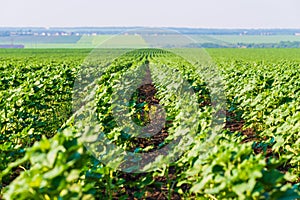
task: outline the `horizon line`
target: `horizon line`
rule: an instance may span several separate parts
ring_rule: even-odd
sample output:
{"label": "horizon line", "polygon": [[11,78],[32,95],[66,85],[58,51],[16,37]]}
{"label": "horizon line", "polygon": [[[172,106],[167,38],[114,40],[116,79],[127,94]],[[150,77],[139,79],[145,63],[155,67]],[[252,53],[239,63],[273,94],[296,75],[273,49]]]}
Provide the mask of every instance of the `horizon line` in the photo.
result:
{"label": "horizon line", "polygon": [[88,28],[92,29],[103,28],[150,28],[177,29],[199,29],[218,30],[300,30],[300,28],[292,27],[279,28],[277,27],[272,28],[268,27],[199,27],[171,26],[1,26],[0,24],[0,29],[15,28],[32,28],[51,29],[79,29]]}

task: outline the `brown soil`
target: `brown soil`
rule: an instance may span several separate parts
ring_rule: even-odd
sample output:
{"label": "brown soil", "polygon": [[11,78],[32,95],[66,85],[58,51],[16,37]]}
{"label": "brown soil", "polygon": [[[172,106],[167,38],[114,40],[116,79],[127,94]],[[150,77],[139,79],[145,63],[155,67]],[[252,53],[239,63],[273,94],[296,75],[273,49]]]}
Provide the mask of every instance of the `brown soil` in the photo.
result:
{"label": "brown soil", "polygon": [[[143,81],[145,84],[141,86],[137,89],[138,97],[135,103],[138,104],[145,103],[150,108],[160,103],[160,100],[155,97],[157,91],[153,83],[149,66],[147,66],[146,71],[145,77]],[[168,136],[168,127],[172,125],[172,121],[166,121],[165,126],[156,134],[151,137],[147,138],[133,138],[132,143],[136,145],[129,150],[133,151],[137,148],[145,148],[149,146],[154,147],[147,152],[155,152],[155,150],[160,149],[159,145],[163,143]],[[152,200],[163,200],[168,199],[168,193],[167,182],[168,182],[166,177],[154,177],[154,182],[151,186],[147,186],[143,191],[144,191],[143,199]],[[141,189],[130,187],[125,184],[125,190],[121,191],[117,194],[114,195],[114,199],[117,199],[124,194],[128,195],[128,199],[138,199],[133,195]],[[123,173],[120,176],[128,182],[142,182],[139,180],[148,175],[145,173],[137,174]],[[174,183],[176,180],[176,173],[175,168],[171,167],[170,166],[168,175],[170,181]],[[143,119],[146,125],[153,122],[155,127],[155,122],[151,121],[147,121],[147,117],[148,113],[146,111],[141,113],[141,119]],[[177,200],[181,199],[180,195],[173,190],[171,193],[171,200]],[[153,154],[152,157],[147,158],[147,161],[153,160],[157,157]],[[160,118],[163,117],[158,113],[154,116]],[[154,184],[158,182],[160,184]],[[161,119],[164,121],[166,119]]]}
{"label": "brown soil", "polygon": [[[169,191],[168,192],[167,181],[168,183],[167,177],[160,177],[156,176],[158,177],[154,177],[154,182],[153,184],[142,189],[134,188],[135,187],[130,187],[127,185],[125,186],[123,191],[121,191],[118,193],[114,194],[114,199],[119,199],[120,196],[127,195],[129,200],[130,199],[139,199],[133,196],[137,192],[142,192],[143,189],[144,194],[142,199],[153,200],[164,200],[168,199]],[[125,173],[121,176],[128,182],[141,182],[141,179],[148,175],[146,173],[138,174],[128,174]],[[174,184],[176,180],[176,172],[174,167],[170,167],[169,170],[168,176],[169,178],[170,184]],[[174,200],[179,200],[181,199],[180,195],[173,190],[171,190],[171,199]],[[185,186],[182,188],[184,191],[189,189]]]}
{"label": "brown soil", "polygon": [[[244,129],[245,121],[243,120],[237,120],[234,114],[232,113],[226,112],[226,117],[230,119],[226,121],[225,129],[229,129],[232,132],[238,132],[242,133],[245,137],[242,142],[244,143],[253,142],[262,142],[267,140],[267,138],[263,138],[258,136],[254,129],[248,128]],[[265,149],[261,147],[254,147],[253,150],[255,154],[261,154],[261,153],[265,155],[265,159],[267,160],[273,157],[279,158],[279,154],[272,151],[272,148],[273,147],[269,146]],[[284,174],[287,173],[292,166],[288,164],[287,165],[281,166],[278,167],[277,170]],[[291,184],[293,184],[300,183],[300,178],[298,178],[298,180]]]}
{"label": "brown soil", "polygon": [[226,112],[226,118],[230,120],[226,120],[225,129],[229,129],[232,132],[240,132],[247,137],[243,140],[243,143],[255,141],[259,140],[259,138],[256,134],[254,130],[249,128],[248,129],[244,129],[245,120],[237,120],[235,115],[234,113]]}
{"label": "brown soil", "polygon": [[[25,170],[23,169],[22,169],[18,167],[19,168],[16,168],[12,170],[14,172],[10,175],[9,180],[10,182],[14,181],[21,173],[21,172]],[[6,183],[2,183],[2,188],[3,188],[7,186],[8,186],[9,182],[8,184]],[[4,199],[3,198],[1,194],[1,186],[0,188],[0,200]]]}
{"label": "brown soil", "polygon": [[[137,89],[138,94],[138,98],[135,104],[139,104],[144,103],[150,108],[157,105],[161,102],[156,98],[155,95],[157,91],[153,83],[153,81],[151,77],[151,73],[148,64],[146,67],[146,74],[143,81],[145,84],[141,86]],[[133,147],[129,150],[134,151],[135,148],[145,148],[149,146],[153,146],[154,148],[147,152],[149,152],[157,150],[160,144],[163,143],[168,136],[168,127],[164,126],[161,130],[151,137],[147,138],[134,138],[131,142],[137,145]],[[157,119],[149,120],[147,116],[149,116],[149,111],[144,111],[140,113],[141,117],[141,118],[144,122],[145,125],[152,123],[155,127],[159,122],[163,121],[165,121],[164,116],[160,113],[155,113],[155,118]],[[170,121],[166,121],[165,125],[170,125],[173,123]],[[145,108],[144,106],[143,111]]]}

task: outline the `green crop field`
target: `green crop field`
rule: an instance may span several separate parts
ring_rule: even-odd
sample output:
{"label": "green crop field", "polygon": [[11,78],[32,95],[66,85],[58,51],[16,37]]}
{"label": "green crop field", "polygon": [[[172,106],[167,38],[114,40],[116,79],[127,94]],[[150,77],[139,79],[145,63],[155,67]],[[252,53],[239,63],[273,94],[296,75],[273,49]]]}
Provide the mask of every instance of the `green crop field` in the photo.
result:
{"label": "green crop field", "polygon": [[[208,65],[184,59],[175,52],[180,52],[190,58],[197,56],[197,49],[139,49],[130,51],[123,49],[100,49],[91,53],[91,49],[0,49],[0,199],[14,200],[43,199],[187,199],[292,199],[300,199],[300,49],[208,49],[207,53],[211,59]],[[156,135],[141,138],[136,136],[143,127],[156,128],[164,116],[166,121]],[[82,37],[78,42],[84,45],[98,43],[106,38],[91,40]],[[168,155],[154,154],[170,145]],[[138,155],[153,155],[147,158],[152,163],[146,163]],[[224,106],[220,109],[215,98],[223,100]],[[135,43],[136,47],[145,47],[142,39]],[[216,74],[221,78],[213,82]],[[219,92],[224,94],[224,99],[218,96]],[[177,154],[177,159],[171,158]]]}

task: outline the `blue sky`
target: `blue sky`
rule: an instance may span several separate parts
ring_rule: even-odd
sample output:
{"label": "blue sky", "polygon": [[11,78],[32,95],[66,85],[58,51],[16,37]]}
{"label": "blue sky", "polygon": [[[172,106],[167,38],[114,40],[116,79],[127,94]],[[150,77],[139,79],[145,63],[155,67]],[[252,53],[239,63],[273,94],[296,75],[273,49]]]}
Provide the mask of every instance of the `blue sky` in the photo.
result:
{"label": "blue sky", "polygon": [[0,14],[0,26],[12,27],[19,26],[59,27],[90,26],[126,26],[179,27],[225,28],[300,28],[300,0],[199,0],[153,0],[149,1],[141,0],[46,0],[6,0],[2,2]]}

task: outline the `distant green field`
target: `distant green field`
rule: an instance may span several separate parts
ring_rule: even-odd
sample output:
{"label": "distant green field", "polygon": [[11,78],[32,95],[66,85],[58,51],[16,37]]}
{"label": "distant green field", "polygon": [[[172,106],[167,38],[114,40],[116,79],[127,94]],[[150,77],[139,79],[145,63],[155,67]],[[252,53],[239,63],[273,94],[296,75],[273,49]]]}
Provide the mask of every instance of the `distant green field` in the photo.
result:
{"label": "distant green field", "polygon": [[[216,49],[207,49],[205,50],[212,59],[217,62],[222,61],[238,60],[253,61],[274,61],[274,62],[283,60],[294,61],[300,61],[300,49],[246,49],[226,48],[222,49],[221,47]],[[89,48],[81,49],[80,48],[74,49],[66,49],[60,48],[62,49],[0,49],[0,59],[4,59],[8,57],[21,58],[25,58],[37,56],[39,57],[49,57],[49,56],[58,58],[70,56],[74,56],[79,57],[83,59],[91,53],[93,49],[92,48],[88,49]]]}
{"label": "distant green field", "polygon": [[106,40],[112,37],[111,35],[105,35],[93,36],[89,36],[85,35],[81,37],[80,40],[77,41],[76,45],[85,45],[94,46],[98,45],[102,43]]}
{"label": "distant green field", "polygon": [[0,44],[10,45],[9,44],[23,45],[27,48],[94,48],[101,45],[112,48],[129,47],[143,47],[147,46],[146,42],[139,36],[133,35],[116,35],[118,36],[111,35],[107,35],[89,36],[86,35],[82,36],[27,36],[5,37],[0,37]]}
{"label": "distant green field", "polygon": [[[170,46],[175,43],[180,43],[179,39],[184,37],[172,36],[165,37],[163,36],[159,37],[155,36],[145,36],[142,38],[136,35],[117,35],[117,37],[114,35],[105,35],[91,36],[85,35],[83,36],[22,36],[0,37],[0,45],[6,44],[14,44],[23,45],[27,48],[94,48],[99,45],[104,45],[106,43],[106,45],[112,48],[119,47],[128,47],[129,44],[139,47],[147,47],[147,43],[150,44],[155,44],[158,46]],[[247,44],[277,43],[284,41],[296,42],[300,42],[300,36],[286,35],[259,36],[243,35],[241,36],[237,35],[193,35],[188,37],[192,44],[193,42],[201,44],[208,43],[212,43],[221,45],[226,46],[226,45],[242,43]],[[109,44],[106,42],[110,42]]]}
{"label": "distant green field", "polygon": [[270,36],[248,35],[212,35],[208,36],[204,35],[195,35],[197,36],[192,36],[190,37],[199,43],[211,42],[216,43],[228,43],[232,44],[243,43],[249,44],[250,43],[258,44],[263,43],[278,43],[282,41],[299,42],[300,40],[300,36],[286,35],[274,35]]}
{"label": "distant green field", "polygon": [[270,61],[275,62],[283,60],[300,62],[300,49],[247,49],[227,48],[225,49],[206,49],[206,50],[211,57],[216,61],[223,61],[238,60],[253,61],[251,62],[258,61]]}

